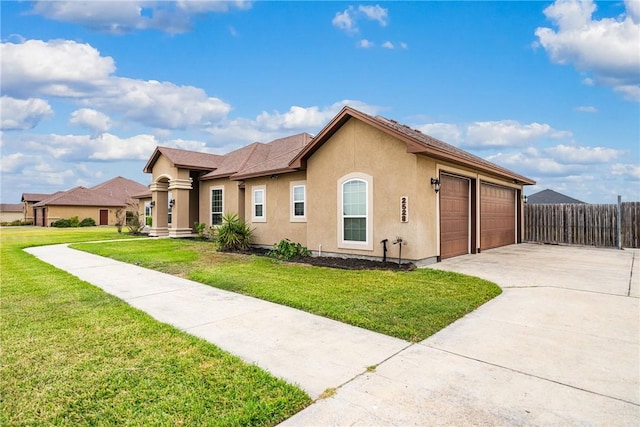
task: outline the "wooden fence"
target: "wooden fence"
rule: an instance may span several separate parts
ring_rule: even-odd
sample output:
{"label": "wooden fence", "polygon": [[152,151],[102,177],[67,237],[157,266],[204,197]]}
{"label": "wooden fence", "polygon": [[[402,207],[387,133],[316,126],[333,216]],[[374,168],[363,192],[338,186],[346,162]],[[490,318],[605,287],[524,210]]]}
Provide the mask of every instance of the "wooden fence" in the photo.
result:
{"label": "wooden fence", "polygon": [[623,247],[634,248],[640,248],[640,202],[626,202],[621,204],[620,215],[617,204],[546,204],[535,205],[526,204],[524,209],[525,241],[534,242],[571,244],[607,247],[618,247],[618,225],[620,225],[620,233]]}

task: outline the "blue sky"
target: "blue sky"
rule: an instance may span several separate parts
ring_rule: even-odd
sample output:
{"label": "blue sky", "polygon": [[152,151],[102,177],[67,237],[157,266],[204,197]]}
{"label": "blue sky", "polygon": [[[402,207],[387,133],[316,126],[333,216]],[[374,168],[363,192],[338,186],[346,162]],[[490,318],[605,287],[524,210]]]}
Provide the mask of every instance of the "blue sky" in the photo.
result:
{"label": "blue sky", "polygon": [[23,192],[53,192],[79,185],[92,186],[118,175],[148,184],[151,178],[141,170],[155,147],[161,145],[221,154],[254,141],[267,142],[275,138],[300,132],[316,133],[345,105],[391,118],[536,180],[538,184],[525,190],[526,195],[549,188],[590,203],[613,203],[619,193],[626,200],[640,200],[640,1],[457,2],[291,2],[135,1],[81,1],[1,2],[1,182],[1,202],[18,203]]}

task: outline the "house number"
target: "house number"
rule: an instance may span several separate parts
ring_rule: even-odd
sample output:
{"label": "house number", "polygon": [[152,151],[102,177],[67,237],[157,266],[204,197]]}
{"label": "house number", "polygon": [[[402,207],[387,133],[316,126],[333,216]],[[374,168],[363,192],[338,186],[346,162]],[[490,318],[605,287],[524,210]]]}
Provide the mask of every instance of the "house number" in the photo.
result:
{"label": "house number", "polygon": [[408,197],[403,195],[400,199],[400,215],[401,223],[407,223],[408,221]]}

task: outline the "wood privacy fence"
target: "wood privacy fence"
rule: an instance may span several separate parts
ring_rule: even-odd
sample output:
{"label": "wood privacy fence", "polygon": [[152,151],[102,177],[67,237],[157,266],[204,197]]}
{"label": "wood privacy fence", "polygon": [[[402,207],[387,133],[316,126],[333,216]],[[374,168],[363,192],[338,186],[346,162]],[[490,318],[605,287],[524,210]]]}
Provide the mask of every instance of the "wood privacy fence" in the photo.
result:
{"label": "wood privacy fence", "polygon": [[525,232],[525,241],[534,242],[585,245],[605,247],[619,247],[618,230],[620,225],[621,246],[629,248],[640,248],[640,202],[626,202],[621,204],[620,214],[617,204],[541,204],[537,205],[525,204],[524,212]]}

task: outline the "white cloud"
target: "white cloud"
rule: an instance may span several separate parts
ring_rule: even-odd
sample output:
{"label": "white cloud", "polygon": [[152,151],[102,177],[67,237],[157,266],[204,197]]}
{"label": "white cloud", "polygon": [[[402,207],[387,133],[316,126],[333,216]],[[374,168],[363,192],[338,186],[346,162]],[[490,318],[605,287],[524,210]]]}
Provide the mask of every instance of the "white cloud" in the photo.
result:
{"label": "white cloud", "polygon": [[532,155],[532,153],[524,151],[515,153],[505,154],[501,153],[487,157],[488,160],[527,176],[562,176],[580,173],[588,170],[586,165],[564,164],[559,162],[552,158],[538,155]]}
{"label": "white cloud", "polygon": [[462,138],[462,131],[456,124],[442,123],[433,123],[414,127],[423,133],[453,145],[458,145]]}
{"label": "white cloud", "polygon": [[640,180],[640,165],[636,164],[630,164],[616,163],[611,166],[611,173],[617,176],[621,176],[635,180]]}
{"label": "white cloud", "polygon": [[351,34],[359,33],[358,21],[364,19],[378,22],[379,25],[383,27],[387,25],[388,17],[388,9],[383,8],[378,5],[373,6],[359,5],[357,9],[353,6],[349,6],[343,12],[337,12],[332,20],[332,25],[339,29]]}
{"label": "white cloud", "polygon": [[176,2],[160,1],[138,1],[131,0],[117,3],[115,8],[113,1],[102,1],[36,1],[31,13],[43,16],[48,19],[78,24],[93,30],[114,34],[121,34],[139,30],[154,29],[173,34],[186,32],[190,29],[192,17],[201,14],[226,12],[232,9],[244,10],[251,7],[251,2],[239,1],[224,1],[180,0]]}
{"label": "white cloud", "polygon": [[107,161],[121,160],[128,159],[147,160],[153,151],[159,144],[154,136],[145,134],[138,135],[128,138],[121,138],[115,135],[108,133],[103,133],[96,138],[88,141],[89,147],[92,152],[87,159]]}
{"label": "white cloud", "polygon": [[30,158],[24,154],[20,152],[16,152],[2,157],[0,160],[0,170],[3,174],[7,173],[11,173],[16,171],[23,167],[31,162]]}
{"label": "white cloud", "polygon": [[204,90],[191,86],[179,86],[169,82],[147,81],[114,76],[115,64],[111,57],[102,57],[98,51],[90,45],[58,40],[49,42],[31,40],[22,44],[3,43],[1,54],[3,76],[1,84],[3,93],[23,97],[48,96],[62,98],[71,98],[77,102],[92,107],[97,107],[106,112],[121,115],[125,118],[148,126],[169,129],[181,129],[192,126],[200,127],[209,126],[214,122],[225,118],[231,106],[217,98],[208,96]]}
{"label": "white cloud", "polygon": [[101,85],[108,85],[110,76],[115,70],[115,64],[112,58],[101,56],[99,51],[88,44],[83,44],[68,40],[54,40],[46,42],[39,40],[29,40],[21,44],[5,43],[0,44],[0,52],[2,71],[1,87],[4,94],[23,98],[31,96],[56,96],[68,98],[89,96],[99,90]]}
{"label": "white cloud", "polygon": [[92,130],[96,133],[101,133],[105,132],[111,128],[111,121],[108,116],[96,110],[87,108],[82,108],[71,113],[69,124]]}
{"label": "white cloud", "polygon": [[350,106],[368,114],[375,115],[380,111],[380,107],[369,105],[360,101],[348,100],[343,100],[326,107],[313,106],[309,107],[292,106],[287,112],[281,113],[277,111],[271,112],[262,111],[255,119],[239,118],[221,123],[206,130],[213,136],[215,141],[226,143],[228,148],[235,148],[239,145],[257,141],[265,142],[297,132],[317,132],[345,106]]}
{"label": "white cloud", "polygon": [[404,49],[408,49],[408,44],[404,42],[400,42],[400,48]]}
{"label": "white cloud", "polygon": [[597,108],[593,106],[579,106],[575,107],[575,110],[581,112],[594,113],[598,112]]}
{"label": "white cloud", "polygon": [[332,25],[348,33],[354,33],[358,31],[356,23],[351,16],[351,13],[354,7],[350,7],[341,12],[337,12],[332,21]]}
{"label": "white cloud", "polygon": [[540,138],[567,138],[571,136],[570,132],[554,130],[550,125],[537,123],[523,124],[513,120],[503,120],[501,121],[496,121],[476,122],[468,126],[466,130],[466,134],[462,145],[468,147],[510,147],[526,145]]}
{"label": "white cloud", "polygon": [[635,0],[626,1],[626,13],[619,17],[596,20],[591,17],[597,8],[592,0],[558,0],[544,10],[545,15],[558,27],[557,31],[544,27],[537,28],[535,33],[538,38],[538,43],[544,47],[552,61],[559,64],[573,64],[579,71],[593,73],[592,81],[598,84],[610,86],[627,98],[640,101],[640,50],[637,43],[640,38],[640,7]]}
{"label": "white cloud", "polygon": [[615,149],[602,147],[593,147],[571,146],[561,144],[554,147],[547,148],[545,151],[552,155],[554,159],[566,164],[570,163],[575,164],[584,164],[607,163],[619,157],[623,154],[621,151]]}
{"label": "white cloud", "polygon": [[372,42],[366,39],[363,39],[359,41],[358,46],[362,48],[371,48],[375,46],[376,45]]}
{"label": "white cloud", "polygon": [[382,45],[383,48],[390,49],[394,49],[395,47],[392,42],[388,41],[385,41]]}
{"label": "white cloud", "polygon": [[34,128],[42,120],[53,116],[53,111],[48,103],[44,100],[36,98],[31,98],[24,100],[17,99],[6,96],[0,97],[1,128],[4,130],[25,130]]}
{"label": "white cloud", "polygon": [[378,5],[372,6],[368,6],[360,5],[357,9],[361,12],[370,20],[374,20],[378,22],[383,27],[387,25],[388,13],[388,9],[383,8]]}

